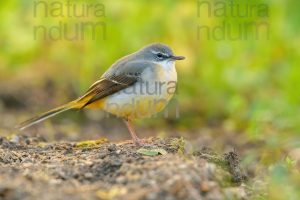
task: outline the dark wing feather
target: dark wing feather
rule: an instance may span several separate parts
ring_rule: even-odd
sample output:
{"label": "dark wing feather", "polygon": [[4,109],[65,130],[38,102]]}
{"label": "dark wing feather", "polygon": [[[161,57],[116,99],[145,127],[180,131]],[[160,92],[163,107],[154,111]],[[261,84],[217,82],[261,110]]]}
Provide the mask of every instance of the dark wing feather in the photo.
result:
{"label": "dark wing feather", "polygon": [[86,94],[79,99],[79,101],[84,98],[88,96],[92,96],[91,97],[82,107],[83,108],[92,103],[105,97],[115,93],[130,86],[136,82],[137,82],[138,78],[136,76],[132,76],[123,74],[124,75],[115,75],[108,78],[103,78],[98,81],[90,87]]}
{"label": "dark wing feather", "polygon": [[154,68],[153,63],[142,60],[134,61],[128,61],[129,57],[125,57],[120,60],[114,64],[103,75],[100,80],[93,84],[86,93],[85,95],[78,99],[78,101],[87,101],[83,104],[82,108],[92,103],[105,97],[115,93],[132,85],[141,79],[141,75],[143,71],[147,68]]}

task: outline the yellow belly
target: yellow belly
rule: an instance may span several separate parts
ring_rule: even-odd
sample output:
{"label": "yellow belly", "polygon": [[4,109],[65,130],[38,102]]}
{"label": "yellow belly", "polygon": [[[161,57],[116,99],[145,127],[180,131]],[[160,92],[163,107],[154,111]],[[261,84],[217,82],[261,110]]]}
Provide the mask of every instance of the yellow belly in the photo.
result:
{"label": "yellow belly", "polygon": [[143,97],[140,97],[132,98],[130,102],[126,103],[120,103],[118,104],[114,103],[110,103],[107,99],[103,108],[106,111],[117,116],[127,118],[133,119],[138,118],[142,118],[149,117],[163,110],[166,105],[167,105],[168,101],[168,99],[162,99],[147,96]]}

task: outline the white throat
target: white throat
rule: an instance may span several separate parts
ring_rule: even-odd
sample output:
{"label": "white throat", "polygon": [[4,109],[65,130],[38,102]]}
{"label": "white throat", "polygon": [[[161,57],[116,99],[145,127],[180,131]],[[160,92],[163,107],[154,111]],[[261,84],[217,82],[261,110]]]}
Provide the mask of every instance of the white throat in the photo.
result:
{"label": "white throat", "polygon": [[175,65],[175,61],[165,60],[166,61],[157,62],[157,64],[161,65],[164,69],[164,70],[168,71],[172,71],[175,70],[176,72]]}
{"label": "white throat", "polygon": [[162,80],[169,81],[177,81],[177,74],[175,65],[175,61],[169,61],[165,60],[167,61],[157,62],[157,64],[158,64],[162,67],[165,73],[164,74],[161,78]]}

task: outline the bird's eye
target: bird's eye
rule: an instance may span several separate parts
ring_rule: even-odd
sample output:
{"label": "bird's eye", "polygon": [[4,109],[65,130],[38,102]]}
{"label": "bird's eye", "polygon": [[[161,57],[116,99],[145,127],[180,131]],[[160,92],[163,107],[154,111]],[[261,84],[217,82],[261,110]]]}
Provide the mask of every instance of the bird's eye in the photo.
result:
{"label": "bird's eye", "polygon": [[157,56],[160,60],[161,59],[163,58],[163,54],[159,53],[158,52]]}

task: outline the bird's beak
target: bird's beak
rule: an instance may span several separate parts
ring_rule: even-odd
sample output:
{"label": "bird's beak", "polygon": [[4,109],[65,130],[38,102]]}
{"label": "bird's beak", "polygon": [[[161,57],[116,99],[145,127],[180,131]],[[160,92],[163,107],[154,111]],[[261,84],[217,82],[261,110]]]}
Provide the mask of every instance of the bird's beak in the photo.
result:
{"label": "bird's beak", "polygon": [[171,59],[174,60],[184,60],[186,58],[183,56],[171,56]]}

